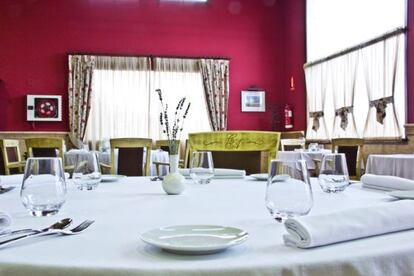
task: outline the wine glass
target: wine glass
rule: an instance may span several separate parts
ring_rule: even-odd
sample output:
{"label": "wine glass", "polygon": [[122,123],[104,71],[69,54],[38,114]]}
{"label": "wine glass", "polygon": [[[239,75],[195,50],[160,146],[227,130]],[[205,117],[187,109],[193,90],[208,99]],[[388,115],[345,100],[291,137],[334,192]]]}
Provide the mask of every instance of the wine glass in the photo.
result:
{"label": "wine glass", "polygon": [[97,155],[95,152],[90,152],[83,154],[78,154],[76,160],[72,177],[73,182],[75,183],[78,189],[82,190],[86,189],[87,190],[92,190],[96,188],[99,184],[101,180],[101,174],[100,167]]}
{"label": "wine glass", "polygon": [[214,168],[212,156],[211,152],[201,151],[197,151],[193,153],[192,158],[190,170],[190,175],[194,182],[198,184],[206,184],[210,183],[211,179],[214,175]]}
{"label": "wine glass", "polygon": [[334,193],[344,191],[349,184],[349,176],[347,166],[346,158],[344,153],[333,153],[331,154],[325,154],[323,157],[320,170],[319,180],[319,184],[323,191],[329,193]]}
{"label": "wine glass", "polygon": [[289,217],[306,215],[311,209],[313,205],[313,198],[311,185],[306,164],[304,160],[293,161],[271,160],[270,171],[268,178],[265,201],[266,206],[273,218],[280,222]]}
{"label": "wine glass", "polygon": [[64,172],[62,166],[62,162],[60,158],[29,158],[26,164],[24,176],[21,189],[20,196],[24,206],[33,216],[47,216],[56,214],[64,203],[66,198],[67,189]]}

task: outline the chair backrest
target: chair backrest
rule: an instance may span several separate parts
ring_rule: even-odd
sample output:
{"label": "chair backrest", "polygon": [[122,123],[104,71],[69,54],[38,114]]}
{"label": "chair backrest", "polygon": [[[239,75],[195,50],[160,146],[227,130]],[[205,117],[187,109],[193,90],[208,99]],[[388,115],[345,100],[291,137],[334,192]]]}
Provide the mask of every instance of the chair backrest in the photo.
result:
{"label": "chair backrest", "polygon": [[271,159],[275,159],[280,139],[280,133],[276,132],[248,131],[218,131],[212,132],[193,133],[189,134],[189,163],[190,165],[193,151],[211,151],[213,156],[213,160],[215,168],[223,168],[242,169],[246,170],[247,174],[262,172],[268,172],[268,170]]}
{"label": "chair backrest", "polygon": [[280,140],[281,146],[281,150],[284,151],[293,151],[296,149],[305,149],[305,140],[297,139],[282,139]]}
{"label": "chair backrest", "polygon": [[1,174],[4,174],[8,175],[10,174],[10,170],[13,166],[10,165],[16,164],[21,162],[21,156],[19,146],[19,142],[18,140],[10,139],[1,139],[0,141],[1,155],[0,164]]}
{"label": "chair backrest", "polygon": [[[155,142],[155,146],[154,148],[156,149],[160,149],[164,151],[169,152],[169,141],[167,140],[156,140]],[[181,148],[181,143],[180,141],[179,148],[180,146]],[[180,147],[179,150],[178,151],[180,155],[180,153]]]}
{"label": "chair backrest", "polygon": [[280,132],[280,139],[295,139],[304,138],[305,136],[305,132],[303,131],[286,131],[284,132]]}
{"label": "chair backrest", "polygon": [[343,153],[345,154],[348,168],[348,172],[351,179],[359,180],[361,175],[361,164],[363,161],[363,150],[364,140],[359,138],[333,138],[332,141],[332,152]]}
{"label": "chair backrest", "polygon": [[26,148],[28,153],[28,157],[61,157],[63,162],[64,146],[64,140],[60,138],[32,138],[28,139],[25,139]]}
{"label": "chair backrest", "polygon": [[[116,138],[110,140],[111,148],[111,174],[118,174],[130,176],[150,176],[151,155],[152,139],[142,138]],[[118,172],[115,171],[115,149],[118,149]],[[144,147],[146,151],[145,165],[143,170],[144,152]]]}

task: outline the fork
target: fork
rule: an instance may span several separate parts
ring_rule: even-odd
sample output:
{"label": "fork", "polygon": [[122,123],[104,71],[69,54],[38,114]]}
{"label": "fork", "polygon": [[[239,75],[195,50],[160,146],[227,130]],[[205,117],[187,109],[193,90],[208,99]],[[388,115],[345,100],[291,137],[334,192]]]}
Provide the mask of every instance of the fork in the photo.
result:
{"label": "fork", "polygon": [[47,231],[33,234],[30,234],[11,239],[10,239],[0,242],[0,248],[4,247],[11,244],[15,243],[19,241],[28,239],[28,238],[44,236],[57,234],[64,235],[74,235],[79,234],[89,227],[90,225],[94,223],[94,221],[92,220],[86,220],[77,226],[69,230],[51,229]]}

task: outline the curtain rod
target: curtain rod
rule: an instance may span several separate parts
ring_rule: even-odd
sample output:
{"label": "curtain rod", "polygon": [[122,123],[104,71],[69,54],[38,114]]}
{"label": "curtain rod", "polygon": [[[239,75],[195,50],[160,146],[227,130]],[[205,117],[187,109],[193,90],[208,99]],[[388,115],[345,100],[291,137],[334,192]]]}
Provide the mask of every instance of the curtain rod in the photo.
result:
{"label": "curtain rod", "polygon": [[231,59],[227,57],[213,56],[197,56],[193,57],[189,56],[174,56],[154,55],[139,55],[127,54],[123,55],[107,53],[98,53],[78,52],[74,52],[72,53],[68,53],[68,55],[85,55],[102,56],[123,57],[134,57],[161,58],[169,58],[190,59],[218,59],[229,60]]}
{"label": "curtain rod", "polygon": [[407,32],[407,27],[401,27],[386,33],[382,35],[370,40],[357,45],[338,52],[321,59],[311,62],[305,63],[303,67],[304,68],[306,68],[314,66],[333,59],[344,55],[358,50],[364,48],[381,41],[399,34]]}

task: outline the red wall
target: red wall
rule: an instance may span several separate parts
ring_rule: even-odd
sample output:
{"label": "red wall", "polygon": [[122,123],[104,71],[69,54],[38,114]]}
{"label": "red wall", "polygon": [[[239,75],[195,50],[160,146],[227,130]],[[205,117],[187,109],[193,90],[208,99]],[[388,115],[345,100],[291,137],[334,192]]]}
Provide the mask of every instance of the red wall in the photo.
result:
{"label": "red wall", "polygon": [[[133,55],[188,56],[221,56],[230,58],[230,91],[228,129],[258,129],[266,130],[271,128],[271,115],[269,111],[265,113],[240,113],[240,91],[254,84],[266,90],[267,107],[287,101],[293,105],[297,114],[297,126],[304,128],[304,92],[302,67],[304,60],[304,14],[305,0],[211,0],[207,3],[163,3],[158,0],[0,0],[0,7],[0,102],[0,131],[17,131],[40,130],[68,131],[67,108],[67,53],[105,53]],[[25,98],[26,94],[56,94],[63,95],[63,122],[37,122],[32,125],[25,121]],[[290,76],[295,75],[297,87],[295,93],[286,95]]]}

